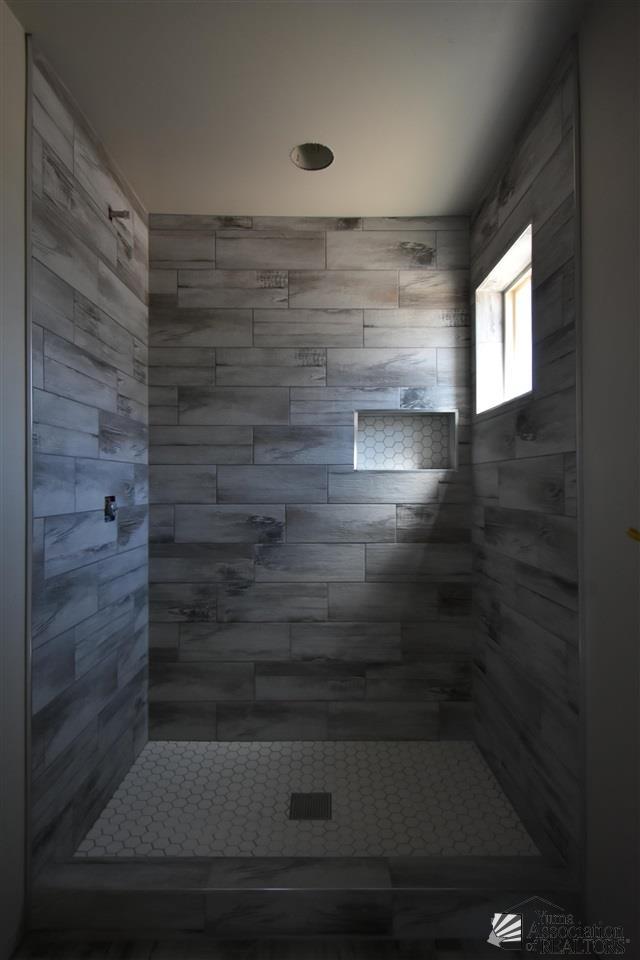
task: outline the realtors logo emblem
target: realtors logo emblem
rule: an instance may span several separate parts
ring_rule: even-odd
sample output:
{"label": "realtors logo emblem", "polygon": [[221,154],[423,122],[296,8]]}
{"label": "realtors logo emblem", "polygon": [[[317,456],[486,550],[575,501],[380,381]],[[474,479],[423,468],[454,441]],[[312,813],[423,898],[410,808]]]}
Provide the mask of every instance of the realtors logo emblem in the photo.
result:
{"label": "realtors logo emblem", "polygon": [[500,913],[494,913],[492,920],[492,930],[487,942],[495,946],[505,949],[516,949],[521,946],[522,938],[522,914]]}

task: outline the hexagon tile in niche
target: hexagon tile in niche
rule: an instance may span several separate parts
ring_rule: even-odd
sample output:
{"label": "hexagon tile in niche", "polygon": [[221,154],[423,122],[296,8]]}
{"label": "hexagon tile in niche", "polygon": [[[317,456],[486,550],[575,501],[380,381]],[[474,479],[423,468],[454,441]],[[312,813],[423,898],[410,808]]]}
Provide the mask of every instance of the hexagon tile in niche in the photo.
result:
{"label": "hexagon tile in niche", "polygon": [[[535,856],[539,853],[474,743],[463,741],[375,742],[371,741],[292,741],[286,742],[149,742],[78,849],[76,857],[209,857],[455,855]],[[289,815],[291,792],[331,792],[333,813],[330,820],[290,820]]]}
{"label": "hexagon tile in niche", "polygon": [[425,412],[408,414],[379,412],[367,413],[357,413],[356,452],[356,469],[361,470],[403,470],[448,469],[454,466],[452,454],[455,429],[455,414],[447,412]]}

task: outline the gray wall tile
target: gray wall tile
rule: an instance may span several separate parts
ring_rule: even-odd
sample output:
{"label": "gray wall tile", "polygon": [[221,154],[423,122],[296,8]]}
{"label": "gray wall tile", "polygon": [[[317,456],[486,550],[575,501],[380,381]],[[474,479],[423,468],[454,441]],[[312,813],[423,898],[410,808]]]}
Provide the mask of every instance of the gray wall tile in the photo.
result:
{"label": "gray wall tile", "polygon": [[395,310],[364,310],[364,347],[402,347],[411,349],[464,346],[470,343],[469,311],[466,307],[453,308],[439,307],[441,308],[403,308]]}
{"label": "gray wall tile", "polygon": [[179,270],[178,275],[178,306],[186,308],[205,308],[230,307],[249,308],[287,306],[288,292],[288,277],[286,271],[270,270]]}
{"label": "gray wall tile", "polygon": [[405,582],[399,583],[333,583],[329,585],[329,619],[341,620],[404,621],[438,619],[438,592],[434,585],[426,585],[420,582]]}
{"label": "gray wall tile", "polygon": [[304,425],[354,425],[354,412],[360,409],[396,409],[399,405],[399,389],[391,387],[384,388],[372,387],[349,387],[344,386],[320,388],[291,388],[290,414],[291,424]]}
{"label": "gray wall tile", "polygon": [[269,387],[257,388],[213,387],[209,388],[180,386],[178,395],[179,401],[179,423],[184,424],[230,425],[235,424],[257,425],[266,424],[284,424],[288,422],[288,390],[280,387]]}
{"label": "gray wall tile", "polygon": [[304,621],[325,620],[327,616],[327,586],[323,583],[259,583],[239,582],[237,583],[220,585],[218,594],[219,612],[219,619],[224,622],[235,621],[264,622],[275,621]]}
{"label": "gray wall tile", "polygon": [[253,315],[253,334],[256,347],[344,347],[361,346],[363,341],[363,325],[362,310],[352,309],[290,309],[286,311],[279,310],[257,309]]}
{"label": "gray wall tile", "polygon": [[353,543],[394,541],[396,530],[396,504],[327,504],[325,505],[287,506],[287,542]]}
{"label": "gray wall tile", "polygon": [[252,309],[200,309],[182,310],[175,306],[154,306],[151,311],[149,336],[151,345],[158,347],[180,346],[185,347],[252,346]]}
{"label": "gray wall tile", "polygon": [[356,386],[386,387],[401,386],[411,383],[418,385],[433,385],[437,382],[436,351],[427,349],[407,349],[403,350],[373,349],[329,349],[327,353],[327,383],[331,386],[347,385]]}
{"label": "gray wall tile", "polygon": [[391,739],[409,740],[414,739],[439,739],[439,704],[424,702],[410,703],[404,700],[399,702],[379,703],[335,702],[330,704],[328,718],[329,739],[356,739],[360,740]]}
{"label": "gray wall tile", "polygon": [[291,625],[291,657],[296,660],[337,660],[375,662],[394,662],[402,659],[400,623],[352,622],[333,622],[322,623],[296,623]]}
{"label": "gray wall tile", "polygon": [[351,700],[364,698],[365,684],[365,676],[364,667],[345,663],[333,663],[278,662],[256,664],[255,686],[257,700]]}
{"label": "gray wall tile", "polygon": [[150,549],[150,578],[152,582],[181,582],[250,579],[253,575],[253,552],[251,546],[242,544],[213,544],[201,543],[161,543],[152,545]]}
{"label": "gray wall tile", "polygon": [[75,505],[75,461],[69,457],[41,454],[35,451],[33,461],[33,517],[43,517],[72,512]]}
{"label": "gray wall tile", "polygon": [[276,581],[280,582],[317,581],[323,582],[348,580],[353,581],[364,579],[364,546],[359,544],[277,544],[256,546],[256,560],[255,575],[257,581]]}
{"label": "gray wall tile", "polygon": [[435,267],[436,257],[436,234],[432,231],[395,231],[385,231],[367,232],[349,231],[327,232],[327,269],[402,269]]}
{"label": "gray wall tile", "polygon": [[155,464],[150,467],[149,475],[150,479],[150,503],[216,503],[216,467],[209,465],[159,465]]}
{"label": "gray wall tile", "polygon": [[327,502],[327,477],[326,468],[322,466],[298,465],[255,465],[253,466],[221,466],[218,471],[218,494],[220,502],[243,503],[253,502],[274,503],[292,502],[303,503],[314,503]]}
{"label": "gray wall tile", "polygon": [[162,623],[203,621],[216,620],[216,585],[211,583],[151,583],[149,589],[149,612],[150,620]]}
{"label": "gray wall tile", "polygon": [[435,501],[439,500],[441,481],[446,474],[438,471],[356,471],[337,467],[329,469],[329,501],[333,503],[387,503]]}
{"label": "gray wall tile", "polygon": [[220,504],[215,506],[205,505],[175,505],[175,542],[205,542],[272,543],[284,540],[285,518],[285,509],[283,505]]}
{"label": "gray wall tile", "polygon": [[334,426],[330,427],[311,426],[273,427],[257,426],[254,431],[254,463],[259,464],[328,464],[353,463],[354,451],[354,440],[353,427]]}
{"label": "gray wall tile", "polygon": [[292,703],[282,702],[247,702],[245,703],[221,703],[218,707],[218,725],[217,734],[219,740],[284,740],[288,739],[305,740],[327,739],[327,708],[325,703],[299,702]]}
{"label": "gray wall tile", "polygon": [[291,271],[289,278],[289,303],[291,307],[336,308],[393,307],[398,305],[398,276],[395,270],[380,270],[374,271],[354,270],[310,271]]}
{"label": "gray wall tile", "polygon": [[[189,711],[189,698],[173,694],[154,715],[155,736],[327,737],[328,705],[336,695],[360,702],[366,694],[365,665],[416,663],[421,646],[401,639],[403,626],[441,624],[440,653],[455,648],[463,620],[470,618],[469,571],[461,558],[470,545],[470,480],[466,466],[455,472],[353,471],[354,411],[376,409],[459,409],[461,425],[460,464],[468,460],[469,380],[466,367],[470,340],[465,218],[375,218],[368,220],[328,218],[229,217],[158,215],[151,220],[159,232],[154,264],[161,265],[151,307],[151,482],[152,676],[158,662],[169,679],[173,664],[234,661],[265,666],[245,702],[234,704],[208,694]],[[401,550],[371,555],[369,572],[386,580],[364,584],[366,545],[395,545],[399,510]],[[385,679],[395,685],[393,704],[406,698],[410,676]],[[433,718],[420,704],[407,727],[425,723],[432,736]],[[414,695],[439,695],[436,679],[427,678]],[[451,697],[470,696],[461,683],[450,687]],[[398,303],[403,279],[406,295],[417,302]],[[468,643],[459,655],[468,664],[472,653]],[[211,600],[217,580],[217,609]],[[195,470],[214,470],[207,478]]]}
{"label": "gray wall tile", "polygon": [[236,269],[322,269],[325,265],[325,242],[323,233],[305,232],[292,237],[273,235],[268,230],[264,229],[259,232],[246,233],[230,236],[222,232],[217,238],[217,266],[221,268]]}
{"label": "gray wall tile", "polygon": [[259,348],[252,349],[234,348],[223,348],[218,350],[216,365],[216,383],[221,386],[309,386],[325,383],[326,373],[326,353],[323,349],[306,347],[293,349]]}
{"label": "gray wall tile", "polygon": [[371,580],[404,582],[410,580],[439,581],[469,581],[471,569],[471,543],[433,543],[427,544],[399,543],[397,544],[369,544],[366,549],[366,579]]}
{"label": "gray wall tile", "polygon": [[578,863],[582,832],[580,801],[558,802],[576,794],[580,780],[579,751],[574,743],[579,710],[575,697],[577,572],[577,528],[575,514],[575,491],[565,472],[565,458],[576,454],[576,359],[573,328],[576,320],[575,233],[572,217],[575,206],[575,140],[572,132],[563,138],[563,102],[569,107],[568,126],[575,124],[575,100],[565,100],[563,92],[576,86],[577,66],[572,53],[560,61],[550,83],[504,163],[497,182],[488,189],[471,226],[471,254],[474,283],[485,276],[527,224],[532,223],[535,240],[533,252],[534,299],[533,392],[512,404],[509,411],[490,411],[474,423],[473,450],[474,498],[474,601],[481,616],[475,646],[474,735],[507,792],[528,821],[537,824],[546,841],[569,863]]}
{"label": "gray wall tile", "polygon": [[283,660],[289,656],[289,625],[285,623],[185,623],[180,626],[179,643],[179,660],[184,661],[234,661]]}
{"label": "gray wall tile", "polygon": [[431,271],[401,270],[399,277],[399,307],[405,307],[436,308],[441,307],[457,307],[466,308],[468,301],[469,291],[468,270],[446,270]]}
{"label": "gray wall tile", "polygon": [[150,702],[190,700],[194,701],[237,700],[246,700],[253,696],[253,663],[209,663],[201,662],[196,664],[184,663],[169,664],[161,662],[155,665],[150,685]]}
{"label": "gray wall tile", "polygon": [[[39,870],[51,857],[69,857],[145,742],[145,714],[147,542],[146,486],[138,469],[146,460],[146,344],[147,334],[146,277],[146,217],[130,189],[122,182],[68,94],[36,52],[37,65],[33,68],[33,154],[40,165],[33,180],[32,269],[30,275],[33,310],[34,512],[36,517],[32,600],[34,789],[34,869]],[[116,495],[120,509],[117,523],[104,523],[104,497]],[[109,205],[131,211],[127,226],[109,220]]]}
{"label": "gray wall tile", "polygon": [[103,510],[94,512],[73,514],[46,518],[45,524],[44,557],[46,578],[52,577],[71,569],[85,565],[95,560],[103,559],[117,550],[118,523],[105,523]]}

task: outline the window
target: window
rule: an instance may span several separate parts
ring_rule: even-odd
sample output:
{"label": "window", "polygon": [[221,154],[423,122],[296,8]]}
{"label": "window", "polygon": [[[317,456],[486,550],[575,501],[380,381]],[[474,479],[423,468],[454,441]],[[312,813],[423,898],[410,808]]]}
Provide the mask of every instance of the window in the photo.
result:
{"label": "window", "polygon": [[476,412],[480,413],[531,391],[532,387],[532,312],[531,225],[516,241],[476,290],[475,304],[476,312],[475,326],[476,352]]}

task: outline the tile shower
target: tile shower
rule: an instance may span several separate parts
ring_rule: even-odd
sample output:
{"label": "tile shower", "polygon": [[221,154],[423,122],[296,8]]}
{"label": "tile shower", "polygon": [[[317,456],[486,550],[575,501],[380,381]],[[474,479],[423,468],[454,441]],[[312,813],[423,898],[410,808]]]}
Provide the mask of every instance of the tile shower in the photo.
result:
{"label": "tile shower", "polygon": [[372,220],[150,215],[150,736],[162,740],[431,739],[470,736],[471,586],[469,414],[468,223],[464,217]]}
{"label": "tile shower", "polygon": [[[555,744],[563,759],[535,757],[536,722],[552,737],[561,690],[546,682],[554,662],[573,675],[575,446],[568,406],[575,400],[571,338],[571,266],[565,234],[572,193],[570,70],[561,71],[553,99],[560,140],[540,153],[564,171],[565,180],[516,159],[512,179],[524,181],[517,215],[550,214],[543,254],[534,220],[534,271],[540,257],[538,352],[541,373],[534,404],[507,420],[471,416],[469,224],[464,217],[314,218],[147,214],[120,179],[64,89],[41,61],[34,88],[32,293],[35,433],[34,566],[34,859],[38,870],[62,861],[193,858],[538,857],[541,836],[566,851],[570,828],[564,804],[550,810],[555,782],[576,782],[566,745],[576,717]],[[494,190],[471,227],[474,281],[495,252]],[[513,639],[524,619],[531,651],[542,635],[544,650],[514,687],[527,693],[521,704],[512,698]],[[293,791],[332,793],[331,820],[290,821],[289,797]],[[520,798],[519,745],[541,766],[545,800]],[[546,552],[516,558],[522,522],[528,539],[541,532]],[[103,523],[104,499],[115,494],[119,509],[114,525]],[[110,220],[115,205],[132,211],[130,230]],[[566,649],[555,642],[550,617],[560,610]],[[478,634],[470,605],[473,578],[483,624]],[[536,114],[527,143],[550,135]],[[508,608],[521,600],[529,604],[517,620]],[[563,489],[556,497],[543,467]]]}

